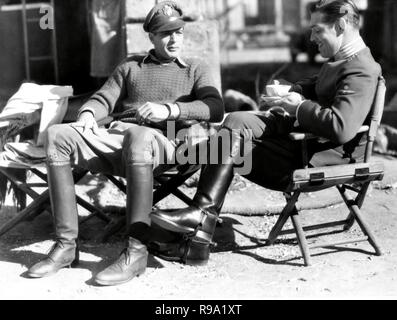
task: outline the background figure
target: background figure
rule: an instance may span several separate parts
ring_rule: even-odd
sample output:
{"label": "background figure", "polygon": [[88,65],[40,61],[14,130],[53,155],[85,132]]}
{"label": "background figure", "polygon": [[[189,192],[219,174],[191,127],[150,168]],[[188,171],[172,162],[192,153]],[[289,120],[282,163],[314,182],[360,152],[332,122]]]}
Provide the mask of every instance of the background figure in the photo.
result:
{"label": "background figure", "polygon": [[103,0],[93,0],[91,4],[91,10],[90,14],[91,20],[91,67],[90,76],[98,78],[107,78],[115,68],[126,56],[125,38],[122,27],[123,15],[122,4],[123,6],[123,1]]}

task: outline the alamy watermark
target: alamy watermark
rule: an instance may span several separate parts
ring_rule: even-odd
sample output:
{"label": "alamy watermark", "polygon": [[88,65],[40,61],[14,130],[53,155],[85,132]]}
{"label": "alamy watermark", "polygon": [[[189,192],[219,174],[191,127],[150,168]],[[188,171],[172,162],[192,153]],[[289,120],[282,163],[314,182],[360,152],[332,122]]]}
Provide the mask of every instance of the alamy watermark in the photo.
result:
{"label": "alamy watermark", "polygon": [[[177,130],[175,121],[167,121],[167,129],[166,136],[169,141],[176,141],[175,150],[169,150],[166,145],[159,144],[155,156],[155,160],[158,164],[173,165],[205,165],[209,164],[212,165],[233,163],[234,167],[234,172],[243,175],[248,175],[252,169],[252,140],[243,138],[244,134],[252,137],[250,130],[243,132],[235,129],[231,130],[224,128],[220,129],[216,133],[208,135],[205,129],[199,125],[194,126]],[[149,151],[145,156],[146,161],[150,161],[153,156],[153,152]]]}
{"label": "alamy watermark", "polygon": [[40,8],[40,14],[42,15],[39,21],[40,28],[43,30],[47,30],[48,29],[53,30],[54,28],[54,8],[51,6],[46,5],[42,5]]}

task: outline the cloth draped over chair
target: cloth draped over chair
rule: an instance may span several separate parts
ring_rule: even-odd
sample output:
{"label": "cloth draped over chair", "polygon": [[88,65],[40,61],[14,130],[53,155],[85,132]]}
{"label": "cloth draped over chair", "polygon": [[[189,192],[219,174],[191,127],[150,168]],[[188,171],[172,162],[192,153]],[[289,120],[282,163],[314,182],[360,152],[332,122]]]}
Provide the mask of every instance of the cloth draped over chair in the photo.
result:
{"label": "cloth draped over chair", "polygon": [[[48,127],[57,123],[61,123],[66,113],[68,105],[68,98],[73,95],[73,88],[69,86],[41,85],[30,83],[23,83],[19,89],[8,101],[0,115],[1,141],[0,165],[4,165],[1,160],[13,161],[17,163],[21,163],[36,164],[37,162],[46,160],[43,148],[45,133]],[[36,140],[32,141],[17,143],[7,143],[8,140],[17,134],[23,129],[34,124],[38,124],[38,134]]]}

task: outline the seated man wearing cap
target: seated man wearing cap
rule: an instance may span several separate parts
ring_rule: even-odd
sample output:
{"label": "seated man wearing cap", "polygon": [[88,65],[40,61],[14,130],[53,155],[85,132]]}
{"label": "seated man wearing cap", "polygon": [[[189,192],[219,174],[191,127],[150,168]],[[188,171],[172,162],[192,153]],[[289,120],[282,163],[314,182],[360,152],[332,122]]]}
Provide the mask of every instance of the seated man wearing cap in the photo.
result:
{"label": "seated man wearing cap", "polygon": [[[27,275],[34,278],[40,278],[55,273],[60,269],[78,262],[79,254],[77,245],[78,229],[78,218],[71,164],[95,172],[102,172],[125,177],[127,184],[126,218],[128,239],[125,248],[115,262],[95,276],[94,281],[101,285],[114,285],[126,282],[145,271],[148,257],[147,244],[150,225],[149,215],[152,207],[153,171],[160,173],[167,169],[160,157],[171,158],[176,146],[175,141],[169,140],[165,134],[166,120],[192,120],[218,122],[223,119],[224,111],[223,101],[211,77],[208,67],[197,59],[181,59],[180,54],[184,37],[182,11],[177,4],[171,1],[158,3],[148,14],[143,27],[155,47],[145,56],[132,56],[120,64],[102,87],[82,106],[76,123],[55,125],[48,130],[46,147],[48,180],[55,228],[56,242],[47,257],[29,269]],[[111,113],[125,112],[134,113],[138,124],[118,121],[113,122],[108,129],[98,129],[97,120],[104,118]]]}

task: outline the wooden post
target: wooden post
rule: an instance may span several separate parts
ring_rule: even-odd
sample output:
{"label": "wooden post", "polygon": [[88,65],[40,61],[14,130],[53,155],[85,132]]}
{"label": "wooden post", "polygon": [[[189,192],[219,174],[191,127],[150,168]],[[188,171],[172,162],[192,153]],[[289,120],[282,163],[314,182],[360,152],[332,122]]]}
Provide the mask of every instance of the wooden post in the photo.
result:
{"label": "wooden post", "polygon": [[276,31],[277,35],[282,35],[283,33],[283,13],[282,0],[275,0],[275,23]]}
{"label": "wooden post", "polygon": [[25,68],[26,76],[26,80],[30,80],[31,79],[30,68],[30,64],[29,57],[30,59],[29,48],[29,42],[28,38],[27,21],[26,4],[26,0],[22,0],[22,17],[23,29],[24,49]]}

